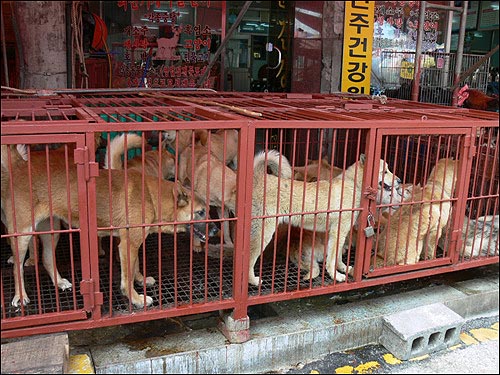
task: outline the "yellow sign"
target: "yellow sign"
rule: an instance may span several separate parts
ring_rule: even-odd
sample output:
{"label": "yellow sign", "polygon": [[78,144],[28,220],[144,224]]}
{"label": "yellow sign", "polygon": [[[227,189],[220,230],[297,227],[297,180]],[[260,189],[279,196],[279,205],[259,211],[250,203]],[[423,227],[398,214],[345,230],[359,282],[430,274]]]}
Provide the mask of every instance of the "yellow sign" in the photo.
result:
{"label": "yellow sign", "polygon": [[346,1],[345,5],[344,38],[343,58],[341,91],[346,92],[368,94],[370,93],[370,84],[372,57],[372,52],[374,29],[374,1]]}
{"label": "yellow sign", "polygon": [[400,74],[401,78],[406,79],[413,80],[414,76],[414,64],[406,60],[402,60],[401,65],[401,70]]}

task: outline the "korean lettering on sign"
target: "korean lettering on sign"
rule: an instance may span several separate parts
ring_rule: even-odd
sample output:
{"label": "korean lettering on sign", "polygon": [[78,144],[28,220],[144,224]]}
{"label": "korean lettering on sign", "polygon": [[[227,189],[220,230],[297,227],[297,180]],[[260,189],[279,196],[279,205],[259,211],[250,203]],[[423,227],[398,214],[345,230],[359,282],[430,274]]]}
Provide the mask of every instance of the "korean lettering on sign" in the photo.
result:
{"label": "korean lettering on sign", "polygon": [[344,37],[343,58],[341,91],[346,92],[368,94],[370,93],[370,82],[372,55],[373,32],[374,26],[374,1],[347,1],[345,5]]}

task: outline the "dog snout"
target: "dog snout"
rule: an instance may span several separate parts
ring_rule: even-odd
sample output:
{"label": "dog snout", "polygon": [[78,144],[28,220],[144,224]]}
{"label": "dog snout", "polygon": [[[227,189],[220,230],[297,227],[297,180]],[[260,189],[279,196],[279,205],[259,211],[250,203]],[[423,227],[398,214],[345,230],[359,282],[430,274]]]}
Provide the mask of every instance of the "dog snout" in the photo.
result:
{"label": "dog snout", "polygon": [[209,237],[213,237],[217,235],[219,231],[219,228],[214,223],[210,223],[209,226],[209,230],[208,235]]}
{"label": "dog snout", "polygon": [[383,189],[387,191],[391,191],[392,189],[392,187],[384,182],[382,181],[380,181],[379,184],[379,186],[383,188]]}
{"label": "dog snout", "polygon": [[201,223],[194,223],[193,226],[193,231],[196,236],[203,242],[206,242],[208,238],[214,237],[218,234],[219,230],[218,226],[211,222],[209,224],[208,222],[208,227],[206,227],[206,223],[199,222]]}
{"label": "dog snout", "polygon": [[147,144],[153,147],[158,147],[159,145],[159,135],[157,130],[152,130],[154,131],[147,132]]}

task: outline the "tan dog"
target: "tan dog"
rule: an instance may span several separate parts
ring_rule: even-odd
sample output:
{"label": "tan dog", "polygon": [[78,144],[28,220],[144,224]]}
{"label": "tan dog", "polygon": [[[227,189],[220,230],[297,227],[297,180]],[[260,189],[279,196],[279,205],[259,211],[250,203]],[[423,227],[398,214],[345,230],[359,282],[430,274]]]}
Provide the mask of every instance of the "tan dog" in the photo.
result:
{"label": "tan dog", "polygon": [[[193,132],[190,130],[183,130],[175,131],[169,130],[164,133],[164,140],[161,146],[158,150],[152,150],[144,153],[144,174],[151,176],[158,176],[160,169],[160,161],[161,163],[161,177],[166,180],[175,179],[175,173],[176,161],[175,154],[180,154],[187,146],[191,144]],[[112,169],[123,169],[122,157],[125,147],[125,134],[122,134],[112,139],[109,148],[109,157],[107,152],[105,157],[104,168],[108,169],[110,165]],[[129,133],[126,138],[127,142],[127,149],[138,148],[142,148],[142,137],[134,133]],[[139,155],[127,161],[127,169],[143,172],[143,157]],[[206,130],[194,130],[195,141],[205,136]],[[110,158],[110,163],[107,162]]]}
{"label": "tan dog", "polygon": [[[328,181],[331,173],[333,179],[343,173],[343,169],[334,166],[332,167],[324,157],[319,163],[318,160],[310,160],[306,166],[298,167],[294,167],[294,179],[301,181],[313,182],[318,180]],[[387,184],[381,185],[376,200],[377,204],[388,205],[392,206],[386,207],[381,212],[386,212],[398,208],[395,204],[400,203],[411,190],[407,188],[403,189],[399,178],[395,176],[395,185],[390,181],[392,185]],[[343,247],[344,254],[348,250],[349,246],[356,247],[358,228],[358,223],[355,223],[352,228],[351,242],[347,237]],[[312,243],[306,243],[312,239],[312,233],[308,233],[304,230],[303,240],[305,248],[310,252],[305,256],[309,255],[312,248]],[[378,224],[377,217],[374,217],[374,227]]]}
{"label": "tan dog", "polygon": [[[38,237],[40,237],[42,249],[47,249],[43,254],[43,263],[51,278],[55,286],[56,284],[53,268],[47,265],[54,263],[46,257],[53,252],[49,249],[52,249],[52,235],[48,234],[42,234],[33,237],[29,244],[29,256],[24,263],[27,268],[36,264],[36,257],[35,252],[39,245]],[[1,163],[2,171],[5,172],[2,176],[2,182],[8,183],[9,155],[11,164],[16,164],[17,162],[28,161],[28,149],[30,146],[26,144],[18,144],[9,146],[5,145],[1,145]],[[56,268],[57,278],[57,282],[61,290],[65,290],[72,287],[71,283],[67,280],[62,278]],[[50,223],[48,219],[38,224],[37,230],[42,231],[50,231]],[[61,223],[59,219],[53,218],[53,230],[61,230]],[[3,209],[4,203],[2,197],[1,221],[7,228],[7,220]],[[54,249],[59,241],[59,233],[54,233],[53,237],[54,241]],[[101,133],[95,133],[96,146],[100,143],[100,137]],[[14,264],[14,257],[10,256],[7,261],[8,264]],[[11,247],[16,245],[11,245],[11,238],[7,237],[7,241]],[[10,147],[10,153],[8,150]]]}
{"label": "tan dog", "polygon": [[[345,212],[341,216],[338,210],[342,208],[346,210],[359,207],[361,201],[365,156],[361,155],[360,160],[349,167],[340,175],[330,181],[322,181],[309,183],[293,180],[291,167],[287,159],[275,150],[259,152],[254,159],[254,168],[252,213],[253,219],[251,224],[250,241],[249,284],[259,286],[260,278],[255,276],[254,267],[257,260],[271,239],[275,231],[276,217],[258,218],[261,216],[297,213],[296,215],[278,217],[278,222],[283,223],[290,222],[292,226],[302,227],[309,230],[328,232],[326,267],[330,276],[339,282],[345,282],[347,267],[342,260],[342,246],[354,222],[356,222],[359,211]],[[381,159],[379,165],[379,181],[383,183],[384,178],[388,181],[398,181],[388,169],[388,165]],[[303,212],[313,212],[318,210],[323,212],[314,214],[299,215]],[[272,170],[272,174],[267,174],[267,168]],[[290,189],[293,188],[293,196]]]}
{"label": "tan dog", "polygon": [[[167,181],[161,181],[161,205],[158,205],[159,182],[157,178],[144,176],[144,199],[137,199],[143,195],[142,175],[133,171],[128,171],[128,185],[125,184],[125,175],[124,171],[101,170],[99,176],[95,178],[97,196],[100,202],[96,206],[97,226],[102,227],[118,227],[112,235],[120,237],[119,251],[121,267],[121,291],[137,307],[152,304],[152,298],[137,293],[133,287],[133,280],[141,284],[152,285],[156,282],[153,277],[144,277],[139,270],[138,251],[143,241],[143,229],[146,237],[149,233],[160,231],[164,233],[185,232],[190,226],[190,220],[205,220],[207,216],[203,203],[198,199],[192,200],[190,194],[178,183]],[[31,172],[31,190],[28,178],[28,163],[16,163],[11,167],[12,178],[17,182],[13,185],[15,201],[11,202],[11,193],[8,181],[10,177],[2,166],[2,201],[9,235],[14,233],[12,205],[17,213],[15,219],[18,232],[25,233],[33,231],[30,211],[33,212],[36,225],[53,216],[78,227],[80,216],[76,168],[70,168],[67,172],[64,151],[54,150],[51,154],[49,165],[51,173],[51,190],[49,195],[46,171],[47,163],[44,152],[32,153],[30,166]],[[13,247],[14,263],[15,296],[12,300],[12,305],[26,304],[30,301],[24,286],[23,261],[32,235],[18,236],[19,253],[17,257]],[[196,222],[192,224],[195,233],[205,240],[205,222]],[[187,225],[164,225],[160,227],[156,225],[141,227],[142,224],[156,224],[159,220],[161,207],[161,222],[184,221]],[[125,214],[124,201],[128,201],[128,218]],[[71,155],[68,165],[75,165]],[[217,228],[210,222],[210,232]],[[109,211],[109,206],[113,207],[112,217]],[[49,198],[53,211],[49,211]],[[111,193],[108,184],[111,179]],[[67,178],[69,182],[69,188],[66,183]]]}
{"label": "tan dog", "polygon": [[209,147],[210,153],[235,170],[237,169],[237,163],[239,132],[235,129],[221,129],[215,132],[205,132],[199,136],[201,145]]}
{"label": "tan dog", "polygon": [[[200,134],[200,143],[206,146],[211,155],[213,155],[232,169],[236,171],[238,162],[238,154],[239,132],[235,129],[221,129],[214,132],[205,132],[204,134]],[[234,238],[235,222],[226,220],[224,223],[224,243],[229,246],[233,246],[232,238]],[[230,212],[234,213],[234,209],[229,209],[225,207],[225,213],[228,218]],[[233,189],[233,181],[227,181],[226,183],[230,189]],[[218,214],[221,219],[222,217],[222,211],[220,206],[217,206]],[[236,180],[236,176],[234,176],[234,180]],[[221,188],[221,186],[217,186],[217,188]]]}
{"label": "tan dog", "polygon": [[[190,187],[202,200],[217,208],[219,217],[223,217],[222,210],[223,206],[227,217],[236,210],[237,178],[236,172],[221,161],[205,146],[198,144],[193,147],[191,146],[187,147],[179,157],[179,181],[185,185]],[[224,243],[228,244],[232,244],[230,231],[228,221],[224,221],[225,227]],[[201,244],[195,244],[198,250],[201,250]]]}
{"label": "tan dog", "polygon": [[294,179],[301,181],[313,182],[319,180],[328,180],[342,174],[343,170],[335,166],[331,166],[325,158],[320,161],[314,159],[308,161],[307,165],[294,167]]}
{"label": "tan dog", "polygon": [[377,250],[375,263],[377,267],[408,264],[415,264],[423,257],[432,259],[439,239],[449,220],[451,212],[451,200],[457,179],[458,162],[451,159],[440,159],[431,171],[428,181],[423,188],[413,187],[412,197],[414,201],[423,201],[420,203],[406,204],[389,216],[387,223],[379,235],[377,241]]}

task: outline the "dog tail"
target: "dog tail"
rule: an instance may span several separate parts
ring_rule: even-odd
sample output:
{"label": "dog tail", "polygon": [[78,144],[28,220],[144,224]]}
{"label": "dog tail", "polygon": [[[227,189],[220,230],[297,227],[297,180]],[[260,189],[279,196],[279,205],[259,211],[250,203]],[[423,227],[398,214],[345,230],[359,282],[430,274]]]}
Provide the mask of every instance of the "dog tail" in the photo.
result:
{"label": "dog tail", "polygon": [[1,169],[4,171],[8,171],[9,167],[9,153],[8,149],[11,148],[11,160],[12,164],[20,160],[27,161],[28,159],[28,145],[24,144],[17,144],[14,152],[14,145],[9,145],[3,144],[5,145],[1,145]]}
{"label": "dog tail", "polygon": [[[106,151],[104,162],[104,168],[109,170],[108,161],[108,151],[110,154],[110,169],[123,169],[123,166],[121,157],[125,152],[125,134],[121,134],[121,135],[114,137]],[[127,134],[127,149],[138,148],[142,147],[142,137],[134,133]]]}
{"label": "dog tail", "polygon": [[254,160],[254,177],[260,177],[267,173],[267,169],[270,169],[272,175],[279,177],[290,179],[292,178],[292,169],[288,160],[284,155],[282,155],[276,150],[271,149],[266,151],[264,150],[255,155]]}

